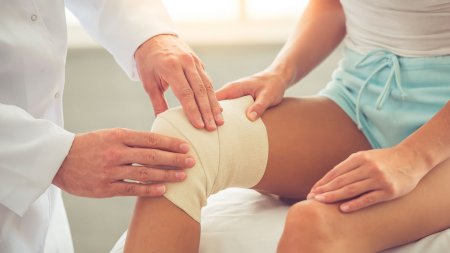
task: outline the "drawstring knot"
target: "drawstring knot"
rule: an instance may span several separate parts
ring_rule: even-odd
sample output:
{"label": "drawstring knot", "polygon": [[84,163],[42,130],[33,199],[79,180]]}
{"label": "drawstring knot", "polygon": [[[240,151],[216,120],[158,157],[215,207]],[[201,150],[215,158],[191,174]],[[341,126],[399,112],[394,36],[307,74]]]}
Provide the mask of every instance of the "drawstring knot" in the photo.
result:
{"label": "drawstring knot", "polygon": [[400,71],[401,73],[400,64],[397,56],[385,50],[373,50],[363,57],[355,66],[355,68],[360,68],[368,66],[372,64],[379,64],[374,70],[367,78],[364,82],[359,91],[356,102],[356,120],[358,129],[362,129],[361,118],[361,105],[360,105],[362,96],[369,83],[374,76],[385,68],[389,68],[391,69],[383,89],[377,99],[376,104],[376,109],[380,110],[391,92],[392,83],[394,82],[401,94],[402,98],[407,97],[406,93],[403,89],[402,85]]}

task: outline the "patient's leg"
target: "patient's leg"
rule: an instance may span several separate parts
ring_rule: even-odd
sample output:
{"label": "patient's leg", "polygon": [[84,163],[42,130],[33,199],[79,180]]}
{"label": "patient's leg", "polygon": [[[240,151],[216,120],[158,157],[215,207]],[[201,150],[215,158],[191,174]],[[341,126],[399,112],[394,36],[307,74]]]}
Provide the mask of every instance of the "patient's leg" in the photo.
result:
{"label": "patient's leg", "polygon": [[[296,198],[304,198],[311,186],[331,168],[351,154],[357,151],[370,148],[366,139],[357,129],[352,121],[339,107],[329,100],[324,98],[310,98],[308,99],[285,99],[282,104],[270,110],[262,117],[268,135],[261,138],[268,138],[269,147],[267,165],[262,179],[254,188],[259,190],[277,194],[282,196]],[[130,226],[126,244],[126,252],[157,252],[182,253],[197,252],[198,248],[200,227],[193,214],[189,215],[168,199],[162,198],[138,198],[132,222]],[[230,161],[235,158],[229,157]]]}
{"label": "patient's leg", "polygon": [[277,252],[282,253],[299,253],[304,252],[331,253],[347,253],[376,252],[411,242],[426,236],[450,228],[450,202],[447,195],[450,191],[450,186],[448,182],[450,177],[450,159],[437,166],[424,177],[413,191],[403,197],[376,205],[353,213],[342,213],[337,204],[324,204],[313,200],[303,201],[291,207],[287,217],[285,229]]}

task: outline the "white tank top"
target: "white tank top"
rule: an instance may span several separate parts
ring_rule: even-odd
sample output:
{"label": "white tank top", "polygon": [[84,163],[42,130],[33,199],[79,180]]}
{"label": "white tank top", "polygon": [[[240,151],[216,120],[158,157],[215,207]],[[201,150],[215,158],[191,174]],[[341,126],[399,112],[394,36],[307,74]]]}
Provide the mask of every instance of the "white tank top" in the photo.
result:
{"label": "white tank top", "polygon": [[350,48],[361,53],[366,53],[375,49],[386,49],[398,55],[410,57],[445,55],[450,55],[450,0],[341,0],[342,5],[346,16],[347,36],[344,43]]}

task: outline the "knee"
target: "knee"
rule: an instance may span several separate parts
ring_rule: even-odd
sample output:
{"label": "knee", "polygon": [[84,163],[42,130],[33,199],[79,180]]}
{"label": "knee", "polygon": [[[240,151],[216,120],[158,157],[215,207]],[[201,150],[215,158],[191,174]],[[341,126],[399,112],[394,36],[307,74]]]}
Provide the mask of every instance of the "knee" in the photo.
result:
{"label": "knee", "polygon": [[303,231],[308,234],[312,235],[315,238],[320,238],[327,239],[338,227],[338,220],[336,220],[335,210],[334,206],[331,206],[313,201],[304,201],[296,204],[291,207],[288,213],[286,221],[286,230],[294,232],[297,231]]}
{"label": "knee", "polygon": [[239,99],[223,101],[221,104],[224,110],[222,115],[227,123],[215,131],[211,132],[195,129],[186,118],[181,108],[169,110],[159,115],[153,124],[152,131],[156,133],[187,140],[191,146],[190,153],[196,161],[194,167],[187,170],[187,177],[185,181],[176,183],[168,183],[166,192],[164,196],[191,216],[195,221],[200,221],[200,210],[205,204],[208,196],[228,187],[239,187],[250,188],[257,184],[264,174],[268,158],[268,139],[265,127],[261,120],[252,122],[246,118],[245,110],[253,101],[251,97],[244,97]]}
{"label": "knee", "polygon": [[294,205],[290,208],[286,219],[284,231],[279,245],[278,252],[329,252],[330,248],[336,249],[340,247],[338,244],[342,242],[339,238],[340,230],[341,226],[339,216],[339,211],[336,206],[323,204],[315,201],[303,201]]}

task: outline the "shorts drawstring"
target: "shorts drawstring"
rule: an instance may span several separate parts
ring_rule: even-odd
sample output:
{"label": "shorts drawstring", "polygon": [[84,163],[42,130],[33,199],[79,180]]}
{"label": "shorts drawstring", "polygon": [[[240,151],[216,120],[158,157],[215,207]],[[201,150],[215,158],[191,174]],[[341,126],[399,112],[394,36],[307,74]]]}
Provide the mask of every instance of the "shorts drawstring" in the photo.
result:
{"label": "shorts drawstring", "polygon": [[390,68],[391,70],[382,91],[378,97],[376,103],[376,109],[380,110],[390,94],[393,79],[395,79],[395,83],[398,89],[400,90],[402,98],[407,96],[405,92],[402,87],[400,71],[400,64],[397,56],[385,50],[378,49],[370,52],[361,59],[355,66],[355,68],[361,68],[380,61],[384,60],[367,78],[364,82],[359,91],[356,101],[356,120],[358,128],[361,130],[362,128],[360,117],[361,111],[361,98],[364,91],[368,86],[370,81],[375,74],[379,73],[382,69],[386,68]]}

